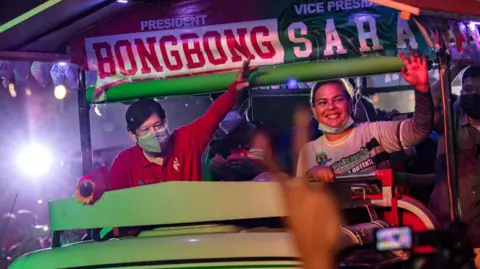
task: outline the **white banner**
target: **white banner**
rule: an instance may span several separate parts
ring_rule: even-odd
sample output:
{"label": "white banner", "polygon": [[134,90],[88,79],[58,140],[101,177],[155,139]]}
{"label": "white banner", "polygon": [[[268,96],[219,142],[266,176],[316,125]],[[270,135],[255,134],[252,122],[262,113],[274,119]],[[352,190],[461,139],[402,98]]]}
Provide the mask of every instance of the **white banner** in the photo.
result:
{"label": "white banner", "polygon": [[185,29],[158,31],[90,38],[85,41],[89,70],[98,72],[97,88],[110,87],[116,84],[130,80],[156,79],[175,76],[181,76],[216,71],[227,70],[240,67],[246,56],[253,55],[251,65],[272,65],[284,63],[284,50],[279,40],[276,19],[266,20],[207,26]]}

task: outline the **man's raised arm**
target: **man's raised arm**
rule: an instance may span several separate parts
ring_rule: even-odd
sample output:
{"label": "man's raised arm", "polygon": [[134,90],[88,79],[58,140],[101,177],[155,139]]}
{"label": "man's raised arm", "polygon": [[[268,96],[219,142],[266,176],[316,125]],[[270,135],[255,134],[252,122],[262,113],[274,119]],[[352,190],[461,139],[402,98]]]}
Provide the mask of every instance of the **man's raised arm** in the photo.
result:
{"label": "man's raised arm", "polygon": [[197,140],[196,145],[202,150],[204,150],[206,146],[210,141],[214,133],[223,119],[234,106],[238,99],[242,91],[249,87],[249,81],[250,74],[257,68],[253,67],[249,67],[250,59],[243,62],[243,64],[237,76],[236,81],[231,84],[226,92],[213,102],[209,109],[199,118],[189,125],[196,133],[191,135]]}

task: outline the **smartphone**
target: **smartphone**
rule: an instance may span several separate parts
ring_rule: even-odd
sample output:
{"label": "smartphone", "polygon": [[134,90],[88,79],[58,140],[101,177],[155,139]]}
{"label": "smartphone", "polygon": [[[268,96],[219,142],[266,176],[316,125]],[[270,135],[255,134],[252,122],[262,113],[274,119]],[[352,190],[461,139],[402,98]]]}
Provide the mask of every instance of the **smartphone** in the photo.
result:
{"label": "smartphone", "polygon": [[385,251],[402,250],[412,249],[412,232],[411,228],[407,227],[393,227],[391,228],[387,228],[379,229],[375,231],[375,235],[376,249],[381,252]]}

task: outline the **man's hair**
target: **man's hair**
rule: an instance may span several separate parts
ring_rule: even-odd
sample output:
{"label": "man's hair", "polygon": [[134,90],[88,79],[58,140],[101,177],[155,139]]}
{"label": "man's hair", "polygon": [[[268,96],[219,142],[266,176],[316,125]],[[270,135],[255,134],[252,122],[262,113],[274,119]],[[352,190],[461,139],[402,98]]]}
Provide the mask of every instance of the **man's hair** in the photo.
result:
{"label": "man's hair", "polygon": [[141,99],[131,104],[127,110],[125,117],[127,125],[127,130],[133,133],[135,133],[138,128],[153,114],[157,114],[160,119],[165,120],[166,116],[165,111],[161,105],[161,104],[152,99]]}
{"label": "man's hair", "polygon": [[345,96],[350,102],[352,101],[351,92],[351,85],[346,81],[342,79],[335,79],[331,80],[327,80],[319,82],[318,82],[312,87],[310,95],[310,102],[313,107],[315,103],[315,96],[317,91],[322,87],[328,84],[335,84],[339,86],[343,89],[345,90]]}
{"label": "man's hair", "polygon": [[462,84],[465,79],[468,78],[480,77],[480,66],[469,66],[464,72],[462,78]]}

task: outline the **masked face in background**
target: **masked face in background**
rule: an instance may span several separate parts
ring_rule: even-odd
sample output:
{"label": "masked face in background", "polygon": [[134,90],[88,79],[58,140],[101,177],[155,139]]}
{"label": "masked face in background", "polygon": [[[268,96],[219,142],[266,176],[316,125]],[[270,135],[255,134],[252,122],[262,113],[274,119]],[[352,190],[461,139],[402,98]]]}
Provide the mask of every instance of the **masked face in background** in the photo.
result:
{"label": "masked face in background", "polygon": [[475,120],[480,120],[480,76],[475,77],[468,77],[463,80],[461,94],[459,98],[459,105],[469,117]]}
{"label": "masked face in background", "polygon": [[246,100],[239,105],[235,106],[233,110],[229,112],[228,113],[225,117],[220,123],[218,128],[214,135],[214,139],[221,139],[228,135],[229,134],[235,131],[236,128],[240,125],[242,121],[245,116],[246,111],[245,106],[248,104]]}

